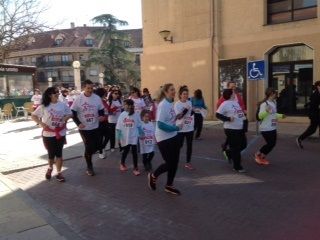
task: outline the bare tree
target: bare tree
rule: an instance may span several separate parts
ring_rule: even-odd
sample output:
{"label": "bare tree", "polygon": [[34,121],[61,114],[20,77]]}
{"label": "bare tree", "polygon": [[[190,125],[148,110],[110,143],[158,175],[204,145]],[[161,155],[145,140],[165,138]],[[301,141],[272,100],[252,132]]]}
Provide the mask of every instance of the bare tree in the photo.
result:
{"label": "bare tree", "polygon": [[43,31],[48,28],[45,23],[40,21],[40,16],[46,9],[40,5],[40,0],[0,0],[0,62],[4,62],[7,56],[12,50],[16,49],[19,45],[24,44],[28,41],[28,35]]}

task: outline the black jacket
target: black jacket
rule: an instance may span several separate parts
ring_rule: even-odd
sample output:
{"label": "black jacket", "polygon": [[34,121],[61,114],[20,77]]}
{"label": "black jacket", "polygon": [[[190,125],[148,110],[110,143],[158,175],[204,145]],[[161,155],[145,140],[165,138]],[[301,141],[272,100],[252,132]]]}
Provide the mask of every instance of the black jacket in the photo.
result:
{"label": "black jacket", "polygon": [[320,102],[320,94],[318,90],[315,90],[310,97],[309,110],[309,118],[312,119],[319,119],[320,117],[320,112],[319,108]]}

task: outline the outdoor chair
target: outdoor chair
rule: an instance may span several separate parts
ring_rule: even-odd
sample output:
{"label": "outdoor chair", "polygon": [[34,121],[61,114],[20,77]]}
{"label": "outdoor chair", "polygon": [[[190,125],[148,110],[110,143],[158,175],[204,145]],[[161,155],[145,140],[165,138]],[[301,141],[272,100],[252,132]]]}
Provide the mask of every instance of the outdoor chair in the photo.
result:
{"label": "outdoor chair", "polygon": [[17,107],[14,103],[13,101],[12,104],[16,112],[16,118],[18,117],[19,113],[23,113],[23,114],[26,119],[28,116],[28,112],[26,108],[23,107],[25,106],[21,106]]}
{"label": "outdoor chair", "polygon": [[24,103],[23,107],[26,109],[27,113],[27,119],[29,114],[31,115],[34,110],[33,109],[33,103],[31,102],[27,102],[25,103]]}
{"label": "outdoor chair", "polygon": [[1,112],[3,116],[3,118],[7,120],[12,119],[13,105],[10,103],[8,103],[4,105]]}

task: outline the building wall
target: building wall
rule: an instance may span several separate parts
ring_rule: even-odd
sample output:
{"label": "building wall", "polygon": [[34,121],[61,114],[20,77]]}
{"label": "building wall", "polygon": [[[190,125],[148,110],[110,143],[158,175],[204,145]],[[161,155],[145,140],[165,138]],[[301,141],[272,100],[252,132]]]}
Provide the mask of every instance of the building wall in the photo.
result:
{"label": "building wall", "polygon": [[[211,51],[212,47],[211,34],[211,0],[199,0],[196,5],[194,0],[143,0],[143,21],[144,29],[143,33],[144,49],[141,60],[142,68],[142,87],[148,87],[152,93],[156,92],[163,83],[171,82],[175,84],[177,88],[181,85],[188,85],[192,93],[196,89],[201,88],[204,92],[205,99],[211,110],[212,88],[212,56]],[[166,42],[161,38],[158,32],[162,30],[167,30],[171,31],[174,43]]]}

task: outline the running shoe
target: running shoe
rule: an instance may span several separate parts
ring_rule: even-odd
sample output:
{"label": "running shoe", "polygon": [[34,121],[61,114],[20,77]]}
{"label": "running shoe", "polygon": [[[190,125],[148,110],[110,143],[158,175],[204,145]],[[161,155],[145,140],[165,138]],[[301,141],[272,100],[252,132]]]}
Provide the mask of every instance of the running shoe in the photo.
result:
{"label": "running shoe", "polygon": [[86,174],[89,176],[94,176],[95,174],[94,170],[92,169],[87,169]]}
{"label": "running shoe", "polygon": [[239,173],[246,173],[247,171],[245,169],[241,168],[239,169],[232,169],[235,171]]}
{"label": "running shoe", "polygon": [[128,170],[128,169],[125,164],[120,164],[120,171],[124,172]]}
{"label": "running shoe", "polygon": [[139,170],[138,169],[134,169],[133,172],[133,173],[135,176],[139,176],[141,174]]}
{"label": "running shoe", "polygon": [[56,177],[56,180],[60,182],[65,182],[65,179],[61,173],[58,173]]}
{"label": "running shoe", "polygon": [[165,188],[165,192],[175,195],[181,195],[181,192],[177,189],[172,186],[166,186]]}
{"label": "running shoe", "polygon": [[148,177],[148,185],[151,190],[155,191],[156,189],[156,179],[151,172],[150,174],[149,172]]}
{"label": "running shoe", "polygon": [[296,143],[299,148],[302,149],[303,149],[303,147],[301,139],[298,137],[296,139]]}
{"label": "running shoe", "polygon": [[112,147],[110,151],[113,152],[116,150],[113,148]]}
{"label": "running shoe", "polygon": [[195,170],[195,169],[192,165],[191,163],[186,163],[185,166],[186,169],[191,170]]}
{"label": "running shoe", "polygon": [[106,156],[104,152],[102,153],[100,153],[99,156],[100,159],[105,159]]}
{"label": "running shoe", "polygon": [[270,165],[270,162],[265,158],[263,158],[264,165]]}
{"label": "running shoe", "polygon": [[261,156],[261,155],[256,153],[255,156],[255,160],[257,164],[262,165],[266,165],[264,160]]}
{"label": "running shoe", "polygon": [[51,179],[53,169],[52,168],[48,168],[46,173],[45,176],[46,179],[49,180]]}

